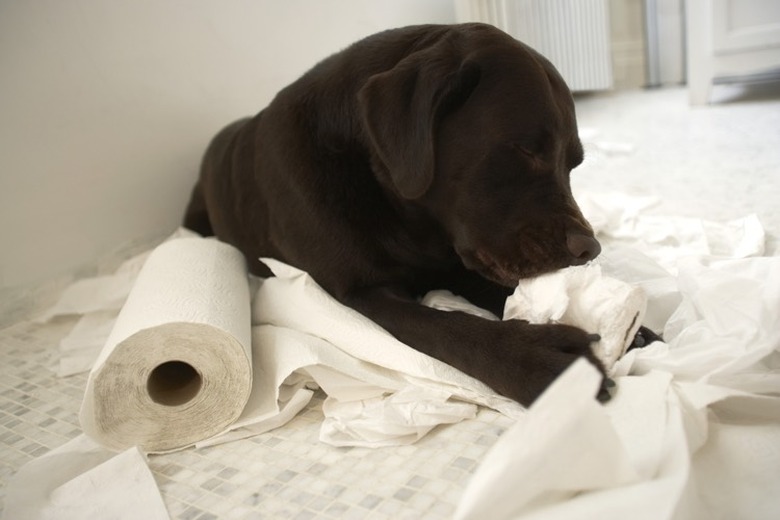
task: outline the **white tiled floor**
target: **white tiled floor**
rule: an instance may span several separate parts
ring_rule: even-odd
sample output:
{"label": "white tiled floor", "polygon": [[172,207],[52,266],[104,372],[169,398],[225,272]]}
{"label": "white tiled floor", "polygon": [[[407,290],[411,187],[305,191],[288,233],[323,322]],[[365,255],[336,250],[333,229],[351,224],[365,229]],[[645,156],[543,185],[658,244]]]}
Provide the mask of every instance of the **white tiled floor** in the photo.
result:
{"label": "white tiled floor", "polygon": [[[413,446],[386,449],[334,448],[318,442],[322,396],[285,427],[254,438],[219,446],[150,457],[150,464],[172,517],[184,519],[234,518],[445,518],[451,515],[460,495],[482,456],[508,426],[510,420],[484,409],[475,420],[439,428]],[[659,214],[697,216],[720,221],[755,212],[769,232],[769,251],[777,254],[780,216],[780,83],[749,87],[717,86],[715,106],[691,109],[688,105],[684,88],[623,92],[577,97],[580,128],[591,128],[587,161],[573,176],[575,190],[615,190],[660,196],[661,202],[653,211]],[[43,326],[24,320],[0,331],[0,509],[7,480],[23,464],[79,434],[77,415],[86,376],[58,379],[49,368],[58,341],[74,323],[63,319]]]}

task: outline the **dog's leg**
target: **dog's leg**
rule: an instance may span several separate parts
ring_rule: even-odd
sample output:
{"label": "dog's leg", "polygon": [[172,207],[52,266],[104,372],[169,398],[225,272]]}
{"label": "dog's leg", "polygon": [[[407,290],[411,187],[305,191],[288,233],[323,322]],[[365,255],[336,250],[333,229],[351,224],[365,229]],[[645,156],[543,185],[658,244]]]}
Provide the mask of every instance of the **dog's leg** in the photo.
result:
{"label": "dog's leg", "polygon": [[[530,405],[552,381],[579,357],[584,356],[604,374],[603,367],[593,354],[589,345],[598,338],[578,328],[562,325],[533,325],[517,320],[494,322],[459,312],[445,312],[421,306],[402,293],[388,288],[377,288],[351,294],[345,302],[376,322],[399,340],[417,350],[440,360],[484,382],[496,391],[525,405]],[[605,379],[598,397],[603,400],[608,399]]]}

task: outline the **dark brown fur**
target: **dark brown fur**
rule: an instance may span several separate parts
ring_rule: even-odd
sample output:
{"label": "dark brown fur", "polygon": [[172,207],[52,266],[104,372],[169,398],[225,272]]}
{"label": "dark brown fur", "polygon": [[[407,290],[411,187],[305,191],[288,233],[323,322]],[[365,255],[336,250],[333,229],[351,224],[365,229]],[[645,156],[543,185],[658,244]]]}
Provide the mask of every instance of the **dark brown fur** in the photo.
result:
{"label": "dark brown fur", "polygon": [[415,26],[376,34],[327,59],[279,93],[269,106],[252,118],[232,124],[216,136],[205,154],[200,177],[185,218],[185,226],[236,245],[246,256],[254,273],[270,275],[259,257],[273,257],[307,271],[328,293],[381,325],[400,340],[481,380],[497,391],[526,405],[532,402],[552,380],[579,356],[585,356],[600,368],[589,347],[594,338],[585,331],[564,325],[530,325],[521,321],[493,322],[459,312],[443,312],[419,305],[418,298],[430,289],[448,289],[500,315],[505,299],[519,279],[586,262],[599,253],[599,245],[573,199],[569,185],[569,171],[583,161],[571,94],[554,67],[538,53],[489,25],[469,24],[450,26]]}

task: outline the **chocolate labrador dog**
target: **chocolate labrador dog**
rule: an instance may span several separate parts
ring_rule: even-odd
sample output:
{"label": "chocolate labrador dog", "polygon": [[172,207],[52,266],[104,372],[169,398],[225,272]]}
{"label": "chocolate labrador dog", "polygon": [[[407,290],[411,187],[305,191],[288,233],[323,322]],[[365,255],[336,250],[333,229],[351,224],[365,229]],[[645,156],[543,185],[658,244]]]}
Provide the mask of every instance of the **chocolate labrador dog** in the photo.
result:
{"label": "chocolate labrador dog", "polygon": [[267,277],[271,272],[257,259],[271,256],[304,270],[339,301],[375,321],[402,342],[467,373],[522,404],[528,405],[572,362],[582,355],[604,372],[589,347],[599,337],[577,328],[558,324],[533,325],[517,320],[494,322],[460,312],[444,312],[420,305],[419,297],[431,289],[447,289],[499,315],[518,280],[589,261],[601,250],[572,196],[568,175],[583,159],[572,98],[566,84],[550,62],[530,48],[488,24],[414,26],[375,34],[328,58],[279,93],[261,113],[226,127],[210,144],[184,220],[185,226],[235,245],[246,255],[252,272]]}

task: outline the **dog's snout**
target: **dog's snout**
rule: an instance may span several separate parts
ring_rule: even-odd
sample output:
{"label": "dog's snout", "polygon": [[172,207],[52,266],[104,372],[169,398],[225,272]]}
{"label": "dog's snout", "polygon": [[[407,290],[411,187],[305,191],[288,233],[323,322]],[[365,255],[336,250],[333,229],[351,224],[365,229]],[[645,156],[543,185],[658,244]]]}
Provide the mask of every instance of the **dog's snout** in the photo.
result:
{"label": "dog's snout", "polygon": [[567,247],[572,258],[571,265],[582,265],[597,257],[601,251],[600,243],[594,238],[584,234],[573,232],[567,233]]}

